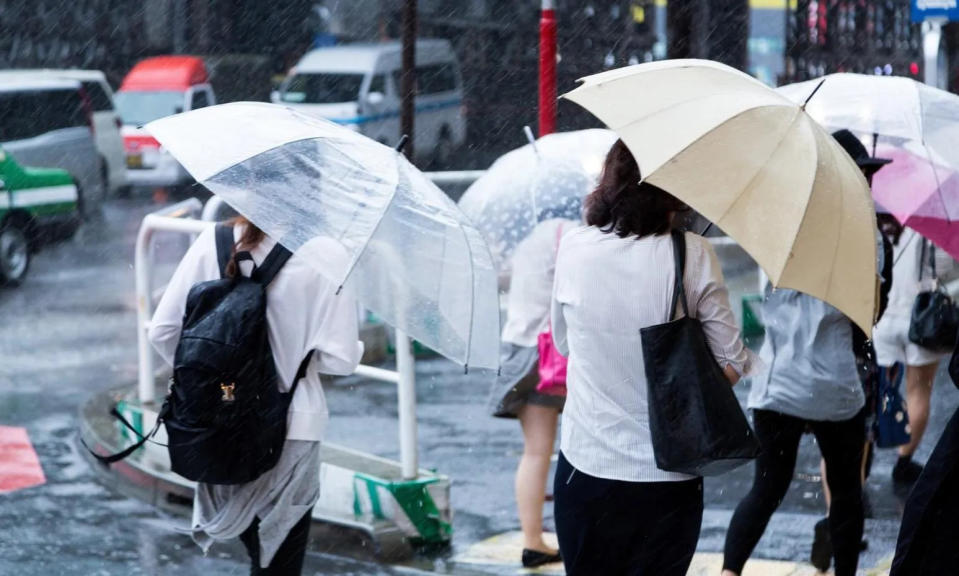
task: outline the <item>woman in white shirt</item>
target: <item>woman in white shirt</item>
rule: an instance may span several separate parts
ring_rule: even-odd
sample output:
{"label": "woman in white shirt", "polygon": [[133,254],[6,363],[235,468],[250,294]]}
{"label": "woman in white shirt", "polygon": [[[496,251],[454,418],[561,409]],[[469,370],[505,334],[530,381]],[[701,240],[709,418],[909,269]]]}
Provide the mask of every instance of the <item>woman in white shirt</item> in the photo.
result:
{"label": "woman in white shirt", "polygon": [[515,479],[517,508],[524,541],[521,561],[524,567],[531,568],[561,560],[557,550],[550,548],[544,540],[542,526],[544,501],[559,414],[565,401],[565,388],[539,392],[539,354],[537,346],[539,335],[549,329],[549,316],[556,256],[559,241],[564,231],[575,227],[577,222],[561,219],[551,219],[539,223],[517,247],[511,260],[512,274],[507,309],[507,319],[502,335],[501,369],[491,388],[490,412],[495,417],[520,419],[524,444]]}
{"label": "woman in white shirt", "polygon": [[[198,484],[195,496],[192,525],[193,538],[206,552],[214,540],[242,539],[250,556],[253,574],[299,574],[303,563],[313,507],[319,496],[320,443],[329,417],[319,374],[350,375],[361,359],[363,348],[358,339],[357,302],[348,286],[337,295],[337,287],[318,272],[323,266],[342,267],[347,257],[344,248],[329,238],[315,238],[293,254],[266,288],[268,335],[283,392],[290,389],[301,362],[312,352],[306,375],[297,387],[288,412],[286,441],[276,466],[250,483],[235,485]],[[149,337],[162,357],[172,365],[183,322],[187,296],[193,285],[220,277],[214,228],[204,231],[185,254],[159,303],[150,326]],[[277,242],[241,217],[233,222],[234,251],[250,251],[255,265],[260,265]],[[227,273],[250,275],[252,266],[245,261],[240,271],[233,262]]]}
{"label": "woman in white shirt", "polygon": [[922,439],[929,419],[932,388],[940,361],[948,355],[948,351],[929,350],[910,341],[908,337],[912,308],[916,298],[921,291],[932,289],[941,275],[953,273],[954,261],[945,251],[936,249],[916,232],[899,226],[889,217],[883,220],[894,240],[893,280],[886,312],[875,328],[873,338],[879,365],[889,367],[898,362],[906,366],[906,395],[911,437],[908,443],[899,447],[899,457],[892,471],[893,480],[901,484],[910,485],[917,480],[923,467],[912,460],[913,456]]}
{"label": "woman in white shirt", "polygon": [[[557,258],[551,317],[555,342],[561,353],[568,354],[567,398],[562,423],[561,452],[554,483],[556,528],[567,574],[628,574],[685,575],[697,543],[703,511],[702,479],[656,468],[649,428],[646,379],[640,329],[669,321],[674,275],[673,244],[670,235],[674,215],[686,207],[667,192],[641,181],[637,163],[621,140],[610,149],[599,186],[586,200],[587,225],[564,235]],[[707,240],[688,232],[684,284],[692,312],[702,323],[710,348],[732,383],[738,380],[748,359],[736,326],[718,260]]]}

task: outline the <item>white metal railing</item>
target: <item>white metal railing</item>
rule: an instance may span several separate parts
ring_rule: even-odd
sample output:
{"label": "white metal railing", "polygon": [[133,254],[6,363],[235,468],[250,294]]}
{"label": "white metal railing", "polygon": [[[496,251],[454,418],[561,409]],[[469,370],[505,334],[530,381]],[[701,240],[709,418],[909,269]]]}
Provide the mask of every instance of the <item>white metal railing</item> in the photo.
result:
{"label": "white metal railing", "polygon": [[[197,214],[202,206],[198,200],[191,199],[147,215],[143,220],[137,238],[135,252],[135,268],[137,313],[138,357],[138,397],[142,404],[155,403],[155,387],[154,354],[148,338],[149,324],[153,314],[152,281],[154,262],[151,248],[154,232],[161,231],[196,235],[216,223],[209,220],[199,220],[186,217]],[[397,384],[398,420],[402,476],[406,479],[416,478],[418,474],[418,456],[415,385],[415,362],[409,338],[402,330],[395,330],[397,371],[362,365],[357,367],[355,374],[372,379]],[[209,203],[202,213],[211,217],[216,214],[216,207],[210,209]]]}

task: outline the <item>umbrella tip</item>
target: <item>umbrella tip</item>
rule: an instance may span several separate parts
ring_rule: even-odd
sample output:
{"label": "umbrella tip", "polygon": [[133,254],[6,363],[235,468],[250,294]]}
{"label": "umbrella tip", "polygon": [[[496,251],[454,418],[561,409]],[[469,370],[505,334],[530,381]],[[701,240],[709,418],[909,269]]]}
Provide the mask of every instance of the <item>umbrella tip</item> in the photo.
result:
{"label": "umbrella tip", "polygon": [[395,151],[402,153],[409,140],[409,134],[403,134],[395,147]]}
{"label": "umbrella tip", "polygon": [[525,125],[523,128],[524,133],[526,136],[528,141],[537,157],[540,156],[538,148],[536,144],[536,140],[533,131],[529,125]]}
{"label": "umbrella tip", "polygon": [[344,285],[339,285],[339,286],[334,294],[338,296],[342,292],[343,286]]}

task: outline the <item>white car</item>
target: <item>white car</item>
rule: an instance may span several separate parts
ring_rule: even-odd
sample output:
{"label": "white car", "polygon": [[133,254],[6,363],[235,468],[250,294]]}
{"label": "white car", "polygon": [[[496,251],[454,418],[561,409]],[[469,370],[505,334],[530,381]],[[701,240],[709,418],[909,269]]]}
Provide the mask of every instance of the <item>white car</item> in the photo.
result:
{"label": "white car", "polygon": [[122,123],[114,105],[113,92],[103,72],[96,70],[64,69],[9,69],[0,72],[4,76],[27,76],[78,80],[91,108],[95,143],[99,156],[100,169],[102,181],[109,191],[114,193],[125,189],[128,185],[125,154],[121,132]]}
{"label": "white car", "polygon": [[[271,98],[275,102],[342,124],[387,145],[395,145],[400,139],[401,74],[401,44],[396,41],[372,44],[348,44],[313,50],[304,55]],[[463,105],[463,88],[459,65],[450,43],[445,40],[417,40],[416,45],[416,88],[414,135],[415,155],[432,160],[437,166],[446,166],[453,151],[466,140],[466,123]]]}

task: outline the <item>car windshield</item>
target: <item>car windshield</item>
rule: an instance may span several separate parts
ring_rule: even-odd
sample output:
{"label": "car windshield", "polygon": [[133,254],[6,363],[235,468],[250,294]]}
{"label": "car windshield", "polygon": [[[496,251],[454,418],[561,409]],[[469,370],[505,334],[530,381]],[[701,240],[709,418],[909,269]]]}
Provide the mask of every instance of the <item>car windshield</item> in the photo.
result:
{"label": "car windshield", "polygon": [[296,74],[288,81],[281,94],[281,101],[289,103],[332,103],[356,101],[359,97],[360,89],[364,76],[363,74],[343,73],[310,73],[308,74]]}
{"label": "car windshield", "polygon": [[125,125],[142,125],[157,119],[182,111],[184,103],[184,93],[175,91],[125,91],[115,94],[115,105]]}

